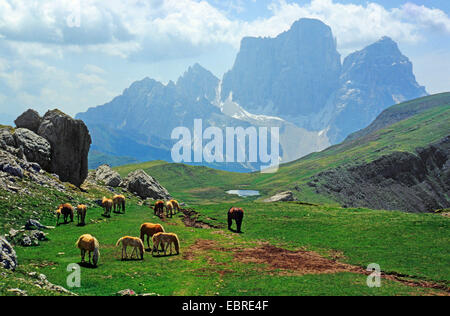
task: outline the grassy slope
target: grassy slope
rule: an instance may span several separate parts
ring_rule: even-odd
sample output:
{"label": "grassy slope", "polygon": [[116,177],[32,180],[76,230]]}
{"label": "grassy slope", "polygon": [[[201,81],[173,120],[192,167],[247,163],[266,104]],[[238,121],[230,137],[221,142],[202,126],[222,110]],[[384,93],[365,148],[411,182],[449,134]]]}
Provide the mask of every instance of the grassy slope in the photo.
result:
{"label": "grassy slope", "polygon": [[[340,144],[327,149],[319,153],[315,153],[296,161],[282,166],[277,174],[269,175],[264,175],[257,179],[258,187],[273,192],[280,188],[287,188],[294,183],[305,184],[311,176],[328,169],[373,161],[383,155],[389,154],[395,151],[401,151],[414,152],[416,147],[425,146],[433,142],[438,141],[450,133],[450,106],[447,105],[431,109],[423,113],[399,122],[362,138]],[[297,194],[299,198],[306,201],[316,202],[320,202],[313,192],[308,191],[307,187],[303,187],[305,191]],[[271,190],[274,186],[276,190]]]}
{"label": "grassy slope", "polygon": [[[271,270],[262,264],[235,261],[231,252],[215,250],[195,252],[192,260],[188,260],[182,255],[192,250],[192,245],[200,239],[213,240],[224,249],[253,247],[264,241],[290,249],[300,248],[317,251],[327,257],[333,250],[342,253],[341,260],[364,267],[373,262],[379,263],[384,271],[393,271],[446,284],[450,278],[448,245],[450,240],[448,234],[449,224],[448,219],[438,215],[417,215],[356,209],[352,210],[305,206],[293,203],[283,204],[242,204],[246,211],[243,235],[232,234],[224,229],[195,229],[185,227],[177,217],[163,224],[167,230],[178,234],[182,243],[181,256],[153,258],[147,253],[144,261],[120,261],[120,249],[114,246],[118,238],[124,235],[137,236],[140,224],[145,221],[160,222],[147,207],[142,207],[133,203],[129,207],[126,215],[116,215],[107,221],[100,217],[101,209],[90,209],[88,215],[88,226],[81,228],[71,224],[61,226],[49,232],[50,241],[37,248],[16,248],[23,269],[30,269],[47,275],[50,281],[56,284],[65,285],[67,264],[80,262],[79,251],[73,246],[76,240],[82,233],[90,233],[96,236],[101,244],[101,260],[98,269],[82,268],[82,287],[72,291],[85,295],[110,295],[128,287],[139,293],[156,293],[162,295],[413,295],[437,293],[427,289],[406,286],[398,282],[384,281],[380,289],[371,289],[366,286],[364,275],[349,273],[298,275],[290,275],[283,271]],[[224,225],[226,210],[230,204],[196,206],[205,221],[212,221],[217,225]],[[90,220],[100,220],[95,225]],[[266,225],[270,221],[270,230]]]}
{"label": "grassy slope", "polygon": [[226,196],[225,190],[244,188],[260,190],[264,197],[288,189],[292,191],[296,185],[301,191],[294,191],[298,198],[303,201],[318,203],[337,204],[328,197],[316,194],[313,189],[306,185],[310,177],[322,171],[340,166],[345,166],[368,162],[395,151],[403,151],[414,152],[416,147],[425,146],[450,134],[450,105],[444,105],[433,108],[363,137],[331,147],[321,152],[312,154],[293,162],[281,166],[278,172],[274,174],[262,174],[256,173],[250,174],[230,173],[207,168],[165,163],[159,161],[135,165],[131,165],[115,168],[123,176],[136,169],[143,169],[153,176],[177,196],[185,200],[193,202],[215,202],[231,198]]}

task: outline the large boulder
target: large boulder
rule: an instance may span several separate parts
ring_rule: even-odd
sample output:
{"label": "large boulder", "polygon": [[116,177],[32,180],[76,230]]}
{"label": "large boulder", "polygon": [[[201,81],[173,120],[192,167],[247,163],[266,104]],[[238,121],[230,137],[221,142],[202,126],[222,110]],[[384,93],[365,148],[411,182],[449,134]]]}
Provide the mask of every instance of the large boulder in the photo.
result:
{"label": "large boulder", "polygon": [[129,191],[135,194],[143,199],[151,198],[156,199],[165,199],[163,200],[171,199],[169,192],[163,187],[152,177],[148,175],[145,171],[141,170],[136,170],[128,175],[128,177],[123,181],[121,185]]}
{"label": "large boulder", "polygon": [[87,177],[88,173],[88,155],[91,143],[91,137],[85,124],[80,120],[76,120],[58,110],[53,110],[47,112],[43,118],[38,131],[38,135],[43,137],[51,144],[51,161],[50,172],[57,174],[62,182],[69,182],[77,186],[81,185]]}
{"label": "large boulder", "polygon": [[104,185],[112,187],[119,187],[122,181],[122,180],[120,176],[116,171],[112,170],[110,166],[108,165],[103,165],[98,168],[97,169],[95,173],[95,180],[98,182],[102,182]]}
{"label": "large boulder", "polygon": [[42,121],[42,119],[39,114],[35,111],[31,109],[29,109],[17,118],[14,123],[15,123],[18,128],[24,128],[34,132],[35,133],[37,133]]}
{"label": "large boulder", "polygon": [[22,149],[24,155],[29,162],[34,162],[39,164],[43,170],[50,170],[51,164],[51,147],[49,142],[44,138],[38,135],[32,131],[24,128],[17,128],[13,134],[15,141],[17,147]]}
{"label": "large boulder", "polygon": [[15,139],[14,138],[14,129],[11,127],[7,126],[4,126],[0,127],[0,149],[4,150],[19,158],[23,158],[23,153],[20,148],[17,148]]}
{"label": "large boulder", "polygon": [[0,150],[0,171],[4,172],[9,175],[14,177],[18,177],[22,178],[24,175],[24,171],[17,158],[8,152],[3,150]]}
{"label": "large boulder", "polygon": [[274,202],[287,202],[294,201],[296,200],[293,194],[293,192],[289,191],[285,191],[287,192],[282,192],[275,195],[263,201],[267,203]]}
{"label": "large boulder", "polygon": [[13,248],[6,239],[0,236],[0,266],[8,270],[10,270],[14,271],[17,266],[17,257],[15,252]]}

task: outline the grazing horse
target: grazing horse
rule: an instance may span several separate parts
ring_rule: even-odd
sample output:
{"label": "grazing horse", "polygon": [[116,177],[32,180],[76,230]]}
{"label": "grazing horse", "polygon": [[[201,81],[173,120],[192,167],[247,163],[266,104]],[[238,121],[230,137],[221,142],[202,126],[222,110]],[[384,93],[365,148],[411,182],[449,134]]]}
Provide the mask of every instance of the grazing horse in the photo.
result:
{"label": "grazing horse", "polygon": [[164,209],[165,205],[164,201],[160,201],[162,200],[155,202],[154,211],[154,215],[156,215],[160,217],[164,214]]}
{"label": "grazing horse", "polygon": [[81,236],[75,244],[81,251],[82,262],[85,262],[85,256],[86,252],[89,252],[89,263],[91,263],[91,253],[93,253],[92,258],[92,265],[97,266],[100,255],[99,246],[97,239],[89,234],[86,234]]}
{"label": "grazing horse", "polygon": [[170,247],[170,254],[172,254],[172,244],[174,245],[177,255],[180,253],[180,243],[177,235],[172,233],[162,233],[162,232],[154,235],[152,239],[153,243],[152,256],[156,251],[159,256],[160,250],[159,251],[159,246],[161,243],[162,251],[164,251],[164,255],[167,255],[167,248]]}
{"label": "grazing horse", "polygon": [[77,211],[77,215],[78,225],[82,225],[83,226],[85,225],[85,221],[87,210],[87,206],[82,204],[80,205],[78,205],[76,209]]}
{"label": "grazing horse", "polygon": [[117,208],[119,211],[119,213],[123,211],[123,213],[125,213],[126,205],[126,199],[124,195],[115,195],[113,198],[114,213],[118,213],[116,211]]}
{"label": "grazing horse", "polygon": [[113,206],[113,200],[109,199],[108,199],[105,197],[103,197],[102,202],[102,206],[104,209],[104,215],[106,216],[110,216],[111,211]]}
{"label": "grazing horse", "polygon": [[175,214],[180,212],[180,207],[178,201],[177,201],[173,199],[169,201],[172,203],[173,209],[175,212],[176,210]]}
{"label": "grazing horse", "polygon": [[[134,248],[132,253],[131,256],[131,260],[133,257],[134,253],[136,253],[136,257],[138,258],[138,254],[137,252],[139,248],[140,255],[140,259],[143,260],[144,258],[144,245],[141,239],[134,237],[126,236],[119,239],[116,244],[116,247],[122,244],[122,260],[127,259],[128,259],[128,256],[126,251],[128,246],[130,246]],[[125,257],[124,259],[124,255],[125,253]]]}
{"label": "grazing horse", "polygon": [[140,238],[144,244],[145,242],[145,236],[147,236],[147,243],[149,250],[150,248],[150,238],[154,236],[157,233],[161,232],[165,232],[165,231],[162,225],[159,224],[145,223],[141,225],[140,230]]}
{"label": "grazing horse", "polygon": [[232,222],[234,220],[236,221],[237,231],[239,233],[241,233],[241,227],[244,215],[244,210],[241,208],[232,207],[228,212],[228,229],[231,230]]}
{"label": "grazing horse", "polygon": [[71,204],[61,204],[57,210],[56,212],[57,216],[57,227],[59,224],[59,220],[61,215],[63,215],[64,221],[64,223],[67,223],[68,218],[70,217],[72,223],[74,220],[74,210]]}
{"label": "grazing horse", "polygon": [[170,201],[169,200],[166,204],[166,216],[168,217],[172,217],[173,213],[174,207],[173,203]]}

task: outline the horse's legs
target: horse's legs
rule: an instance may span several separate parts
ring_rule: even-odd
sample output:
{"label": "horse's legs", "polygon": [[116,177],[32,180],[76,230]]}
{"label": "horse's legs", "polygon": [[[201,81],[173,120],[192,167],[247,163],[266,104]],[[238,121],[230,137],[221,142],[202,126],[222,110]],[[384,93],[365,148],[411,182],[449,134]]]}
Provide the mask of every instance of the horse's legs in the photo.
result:
{"label": "horse's legs", "polygon": [[241,231],[242,219],[236,219],[237,231],[239,234]]}
{"label": "horse's legs", "polygon": [[228,216],[228,230],[231,230],[232,222],[232,218],[230,214]]}
{"label": "horse's legs", "polygon": [[91,251],[89,251],[89,262],[91,265]]}
{"label": "horse's legs", "polygon": [[85,250],[83,249],[81,249],[81,252],[82,262],[86,261],[85,260]]}

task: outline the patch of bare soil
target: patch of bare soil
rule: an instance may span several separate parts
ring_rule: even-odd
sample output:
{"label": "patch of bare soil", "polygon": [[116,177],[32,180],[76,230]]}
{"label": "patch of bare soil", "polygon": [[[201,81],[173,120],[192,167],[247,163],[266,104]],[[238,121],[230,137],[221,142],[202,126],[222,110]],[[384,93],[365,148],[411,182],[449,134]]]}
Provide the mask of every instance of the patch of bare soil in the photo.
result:
{"label": "patch of bare soil", "polygon": [[180,211],[182,211],[184,215],[183,222],[184,223],[186,227],[190,227],[203,229],[220,228],[219,226],[212,225],[199,220],[198,221],[199,213],[198,213],[193,210],[183,209]]}
{"label": "patch of bare soil", "polygon": [[[339,262],[337,260],[344,257],[342,253],[336,251],[330,256],[334,259],[328,259],[314,252],[301,250],[297,251],[283,249],[263,242],[260,246],[252,248],[226,248],[220,247],[216,241],[200,239],[183,254],[183,258],[187,260],[194,260],[196,256],[211,250],[229,252],[233,252],[234,259],[243,263],[250,263],[263,264],[267,265],[270,270],[286,275],[326,274],[330,274],[342,272],[348,272],[368,275],[371,273],[361,267]],[[410,276],[391,273],[382,273],[382,279],[398,282],[408,286],[419,287],[444,291],[440,294],[450,296],[450,288],[446,285],[418,279]],[[210,265],[220,265],[220,263],[210,261]]]}
{"label": "patch of bare soil", "polygon": [[283,249],[270,245],[263,245],[265,246],[248,249],[243,249],[235,251],[234,256],[238,261],[245,263],[251,263],[266,264],[272,269],[278,269],[287,270],[297,275],[312,274],[324,274],[342,272],[349,272],[360,273],[362,268],[327,259],[314,252],[304,251],[292,251]]}

